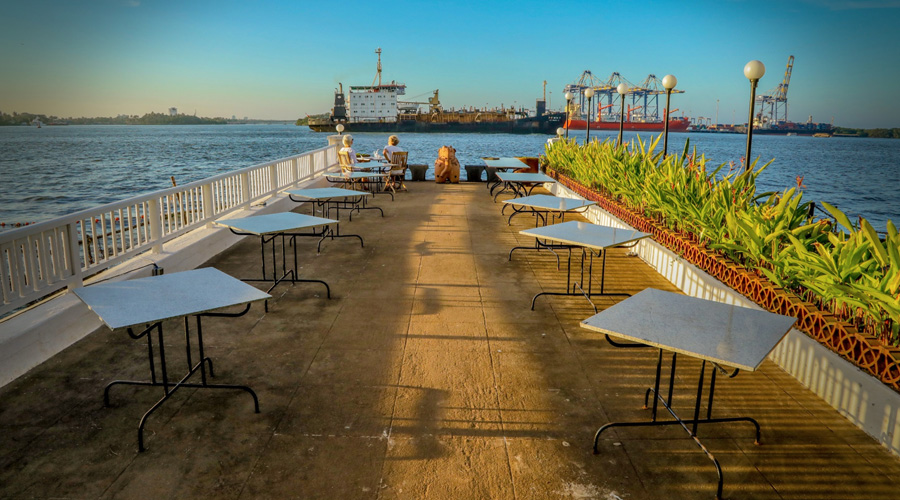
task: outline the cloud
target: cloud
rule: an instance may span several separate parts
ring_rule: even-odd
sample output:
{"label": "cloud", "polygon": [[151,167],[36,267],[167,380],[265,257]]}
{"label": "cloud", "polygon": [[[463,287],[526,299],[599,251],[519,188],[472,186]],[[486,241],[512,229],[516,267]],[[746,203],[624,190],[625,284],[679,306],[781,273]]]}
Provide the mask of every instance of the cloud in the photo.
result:
{"label": "cloud", "polygon": [[825,8],[833,11],[848,10],[879,9],[893,9],[900,8],[900,0],[803,0],[804,3]]}

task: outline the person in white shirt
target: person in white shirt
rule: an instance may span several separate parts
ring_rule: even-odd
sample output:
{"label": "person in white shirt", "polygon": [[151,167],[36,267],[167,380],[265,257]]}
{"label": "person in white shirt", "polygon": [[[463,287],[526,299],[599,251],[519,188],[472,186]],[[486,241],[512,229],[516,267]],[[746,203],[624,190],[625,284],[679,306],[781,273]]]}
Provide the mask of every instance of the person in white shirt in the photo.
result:
{"label": "person in white shirt", "polygon": [[357,164],[356,152],[352,147],[353,141],[353,137],[349,134],[343,136],[342,142],[344,147],[340,149],[340,152],[344,152],[348,153],[349,158],[351,166]]}
{"label": "person in white shirt", "polygon": [[395,135],[391,135],[388,140],[388,145],[384,147],[383,152],[384,158],[390,161],[394,152],[402,152],[403,150],[397,146],[399,143],[399,138]]}

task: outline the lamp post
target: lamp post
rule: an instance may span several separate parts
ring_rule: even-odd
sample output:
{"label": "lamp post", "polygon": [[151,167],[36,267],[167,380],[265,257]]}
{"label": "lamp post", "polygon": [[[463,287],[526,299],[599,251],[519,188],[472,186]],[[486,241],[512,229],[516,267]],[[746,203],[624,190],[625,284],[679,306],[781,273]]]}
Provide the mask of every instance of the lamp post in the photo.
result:
{"label": "lamp post", "polygon": [[664,131],[664,157],[667,156],[667,145],[669,125],[670,107],[670,98],[672,91],[677,84],[677,78],[673,75],[669,74],[664,77],[662,81],[663,86],[666,90],[666,99]]}
{"label": "lamp post", "polygon": [[336,127],[336,130],[340,136],[342,133],[344,129],[344,125],[339,123]]}
{"label": "lamp post", "polygon": [[590,124],[592,107],[591,106],[591,101],[594,94],[594,88],[590,87],[584,90],[584,94],[588,101],[586,123],[586,135],[585,144],[589,143]]}
{"label": "lamp post", "polygon": [[625,99],[625,97],[628,92],[628,86],[624,83],[620,83],[617,87],[617,91],[621,96],[620,124],[617,145],[618,146],[622,144],[624,125]]}
{"label": "lamp post", "polygon": [[747,137],[745,163],[745,171],[750,168],[750,161],[752,138],[753,123],[755,99],[756,89],[759,81],[765,73],[765,65],[760,61],[754,60],[747,63],[744,68],[744,76],[751,81],[751,95],[749,109],[749,115],[747,129]]}
{"label": "lamp post", "polygon": [[565,135],[566,139],[568,138],[569,120],[569,116],[570,102],[574,95],[568,91],[564,94],[566,101],[566,116],[565,131]]}

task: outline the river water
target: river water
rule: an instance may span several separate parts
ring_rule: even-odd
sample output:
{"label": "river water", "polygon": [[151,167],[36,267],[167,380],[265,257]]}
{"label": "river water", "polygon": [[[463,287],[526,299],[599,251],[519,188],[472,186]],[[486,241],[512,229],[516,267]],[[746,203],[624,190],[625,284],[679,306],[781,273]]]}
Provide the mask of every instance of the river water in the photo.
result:
{"label": "river water", "polygon": [[[40,221],[171,186],[172,175],[179,184],[326,146],[328,135],[293,125],[229,125],[225,126],[80,126],[0,127],[0,222],[7,230],[11,224]],[[859,138],[822,138],[755,135],[753,139],[753,156],[775,161],[758,180],[762,190],[779,190],[796,185],[796,176],[804,176],[804,200],[827,201],[854,218],[862,214],[878,229],[884,229],[887,220],[900,221],[900,140]],[[454,146],[461,165],[481,165],[481,156],[537,156],[542,152],[548,136],[499,134],[402,134],[400,146],[410,151],[409,163],[426,163],[431,168],[442,145]],[[732,134],[670,133],[669,152],[680,152],[687,141],[715,164],[740,161],[745,151],[745,136]],[[355,134],[355,150],[367,154],[386,145],[387,134]],[[615,138],[616,132],[592,131],[590,137]],[[586,132],[570,132],[583,140]],[[635,137],[636,133],[625,133],[626,141]]]}

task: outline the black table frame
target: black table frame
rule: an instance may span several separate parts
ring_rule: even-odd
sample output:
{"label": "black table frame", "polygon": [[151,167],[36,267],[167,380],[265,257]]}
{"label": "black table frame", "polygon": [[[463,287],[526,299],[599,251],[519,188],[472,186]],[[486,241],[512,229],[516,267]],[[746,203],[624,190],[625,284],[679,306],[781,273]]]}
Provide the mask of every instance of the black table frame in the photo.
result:
{"label": "black table frame", "polygon": [[[188,371],[178,382],[170,382],[166,360],[162,321],[157,321],[136,334],[131,326],[127,328],[128,335],[136,340],[146,337],[147,341],[150,372],[150,381],[115,380],[107,384],[104,390],[104,407],[110,407],[110,389],[115,385],[125,385],[163,387],[165,395],[147,410],[142,417],[138,426],[138,444],[139,452],[145,451],[143,432],[146,423],[151,414],[173,395],[178,388],[185,387],[204,389],[225,389],[242,390],[248,392],[253,397],[255,413],[260,413],[258,397],[251,387],[240,385],[212,384],[208,382],[208,377],[214,377],[212,360],[204,353],[201,317],[224,317],[231,318],[243,316],[250,310],[250,304],[246,304],[244,310],[238,313],[202,313],[193,315],[197,322],[197,339],[199,360],[195,365],[192,361],[192,351],[188,316],[184,316],[186,356]],[[157,376],[152,334],[153,330],[157,331],[160,371],[160,377]],[[200,371],[201,383],[187,383],[188,379]],[[207,377],[207,366],[209,373]]]}
{"label": "black table frame", "polygon": [[[380,194],[386,194],[390,196],[392,201],[394,201],[394,193],[383,188],[386,177],[382,172],[373,172],[373,174],[381,174],[365,177],[351,178],[343,176],[341,173],[336,173],[326,174],[326,180],[334,184],[347,185],[345,186],[361,185],[366,187],[365,191],[370,193],[374,196]],[[368,173],[363,170],[354,170],[355,173]]]}
{"label": "black table frame", "polygon": [[[555,296],[584,296],[593,308],[595,313],[599,312],[591,297],[598,296],[631,296],[631,293],[619,292],[604,292],[605,278],[605,270],[607,249],[595,250],[580,245],[560,244],[550,244],[543,242],[536,238],[536,244],[539,248],[556,249],[569,248],[569,255],[567,261],[567,281],[566,292],[540,292],[533,297],[530,310],[534,310],[537,298],[544,295]],[[579,281],[573,282],[571,276],[571,249],[581,248],[581,265]],[[602,259],[600,292],[593,292],[593,263],[595,254]],[[585,275],[585,258],[588,254],[587,285],[587,290],[584,289]],[[629,245],[619,245],[609,248],[632,248],[641,240],[637,240]]]}
{"label": "black table frame", "polygon": [[[504,181],[501,179],[492,187],[490,192],[493,196],[493,201],[496,203],[498,196],[504,192],[508,191],[512,192],[514,198],[516,198],[531,195],[535,188],[548,182],[549,181]],[[502,184],[503,187],[494,195],[494,188]]]}
{"label": "black table frame", "polygon": [[[665,399],[660,393],[663,353],[664,349],[659,348],[656,368],[654,386],[646,390],[644,400],[644,409],[648,409],[648,402],[651,392],[654,396],[650,421],[613,422],[605,424],[596,431],[593,443],[593,454],[599,454],[599,436],[607,429],[618,427],[647,427],[679,425],[684,429],[714,465],[717,475],[717,483],[716,500],[721,500],[724,480],[720,463],[698,438],[697,431],[698,424],[715,423],[749,422],[755,426],[755,439],[754,444],[759,445],[761,441],[761,429],[759,423],[751,417],[712,418],[712,412],[717,372],[729,378],[734,378],[740,371],[736,368],[730,373],[715,362],[710,361],[711,366],[705,418],[701,418],[701,409],[703,398],[705,375],[707,360],[702,360],[698,379],[693,418],[686,420],[681,418],[672,407],[677,357],[677,353],[673,352],[668,384],[668,390]],[[653,348],[653,346],[636,343],[623,343],[615,342],[606,334],[606,339],[611,345],[621,348]],[[660,402],[675,420],[658,421],[656,416]]]}
{"label": "black table frame", "polygon": [[[546,209],[541,210],[534,207],[525,207],[521,209],[512,204],[508,203],[501,209],[501,214],[504,215],[504,211],[507,206],[513,206],[513,212],[508,219],[507,226],[511,225],[511,220],[513,216],[525,213],[531,213],[535,218],[535,227],[544,226],[548,225],[548,218],[556,223],[557,214],[559,214],[559,222],[564,222],[566,213],[583,213],[584,209],[580,212],[552,210]],[[558,271],[560,267],[560,261],[559,256],[553,249],[567,249],[569,254],[569,259],[571,259],[571,253],[572,245],[554,244],[542,242],[537,237],[534,246],[516,246],[511,249],[508,254],[508,261],[511,261],[514,250],[532,250],[539,251],[545,249],[553,253],[556,258]],[[588,205],[583,208],[586,210]]]}
{"label": "black table frame", "polygon": [[[311,215],[316,215],[316,207],[321,208],[321,212],[325,218],[330,218],[330,213],[333,208],[336,212],[335,219],[340,219],[340,211],[343,209],[348,211],[349,220],[352,221],[352,214],[355,210],[358,214],[362,210],[378,210],[384,218],[383,208],[372,206],[367,206],[366,195],[362,194],[353,196],[349,195],[342,197],[315,199],[310,198],[300,199],[295,198],[294,195],[289,193],[289,198],[293,201],[299,203],[311,203]],[[338,226],[338,233],[341,226]],[[356,198],[355,201],[350,198]],[[356,235],[347,235],[351,237]]]}
{"label": "black table frame", "polygon": [[[331,299],[330,287],[325,281],[312,279],[300,279],[297,272],[298,265],[296,237],[320,237],[317,248],[317,255],[320,250],[321,243],[329,236],[330,227],[326,224],[320,232],[313,231],[305,233],[282,232],[269,234],[261,234],[240,232],[231,227],[228,227],[233,234],[241,236],[256,236],[260,237],[261,255],[261,262],[262,278],[240,278],[245,282],[273,282],[266,292],[269,293],[279,284],[284,281],[290,276],[290,282],[294,284],[299,282],[320,283],[326,287],[327,299]],[[267,243],[272,243],[272,279],[266,278],[266,251],[265,247]],[[290,237],[293,250],[293,268],[288,271],[287,266],[286,247],[285,242],[287,237]],[[276,241],[279,237],[281,239],[282,275],[278,277],[276,250]],[[268,312],[268,300],[265,300],[265,311]],[[357,236],[362,241],[361,237]]]}

